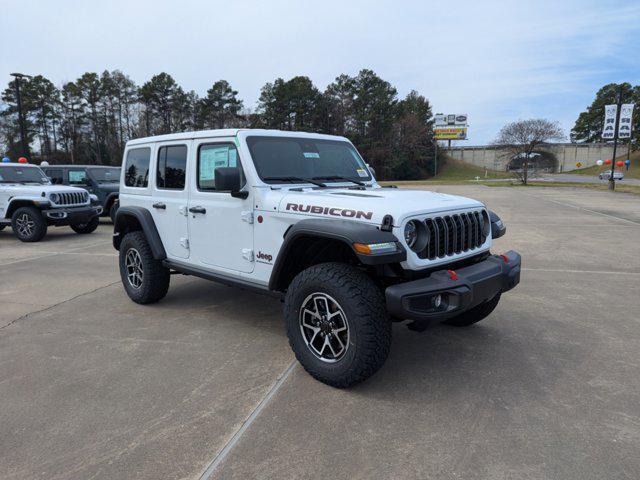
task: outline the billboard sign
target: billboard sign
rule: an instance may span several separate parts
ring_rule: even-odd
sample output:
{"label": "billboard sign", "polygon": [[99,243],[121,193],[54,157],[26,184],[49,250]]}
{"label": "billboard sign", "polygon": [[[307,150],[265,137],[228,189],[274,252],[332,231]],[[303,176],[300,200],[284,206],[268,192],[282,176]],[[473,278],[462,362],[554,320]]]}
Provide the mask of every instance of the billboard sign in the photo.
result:
{"label": "billboard sign", "polygon": [[437,140],[466,140],[468,127],[467,121],[468,117],[467,114],[443,114],[439,113],[434,116],[434,138]]}

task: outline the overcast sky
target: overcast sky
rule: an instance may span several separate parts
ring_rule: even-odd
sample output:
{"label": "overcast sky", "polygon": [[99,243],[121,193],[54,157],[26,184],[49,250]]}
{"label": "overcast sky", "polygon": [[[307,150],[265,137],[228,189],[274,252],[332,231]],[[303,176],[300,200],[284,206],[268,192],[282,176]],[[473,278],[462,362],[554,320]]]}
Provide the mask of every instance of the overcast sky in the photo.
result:
{"label": "overcast sky", "polygon": [[12,71],[44,75],[57,84],[74,79],[85,71],[122,70],[140,85],[161,70],[170,73],[183,88],[203,95],[215,80],[226,78],[239,93],[246,106],[254,109],[261,85],[278,77],[308,75],[321,90],[340,73],[355,75],[361,68],[370,68],[394,85],[402,97],[413,88],[430,99],[435,113],[469,113],[469,146],[492,141],[503,124],[520,118],[543,117],[560,121],[567,134],[578,114],[591,102],[597,89],[606,83],[626,81],[640,85],[640,1],[526,1],[502,2],[486,0],[464,1],[372,1],[328,0],[306,1],[282,0],[254,1],[231,0],[57,1],[0,0],[0,80],[5,85]]}

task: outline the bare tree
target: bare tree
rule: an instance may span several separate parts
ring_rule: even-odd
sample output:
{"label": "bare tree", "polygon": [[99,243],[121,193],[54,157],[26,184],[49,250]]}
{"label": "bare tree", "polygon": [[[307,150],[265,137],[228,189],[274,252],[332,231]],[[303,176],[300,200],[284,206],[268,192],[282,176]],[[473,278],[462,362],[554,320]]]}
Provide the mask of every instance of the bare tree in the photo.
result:
{"label": "bare tree", "polygon": [[557,122],[553,122],[545,119],[529,119],[527,120],[521,120],[507,124],[501,130],[497,138],[494,142],[494,145],[506,151],[511,159],[517,158],[522,161],[522,171],[516,169],[516,173],[522,183],[527,186],[529,162],[534,151],[544,145],[549,143],[554,140],[561,140],[565,138],[563,131]]}

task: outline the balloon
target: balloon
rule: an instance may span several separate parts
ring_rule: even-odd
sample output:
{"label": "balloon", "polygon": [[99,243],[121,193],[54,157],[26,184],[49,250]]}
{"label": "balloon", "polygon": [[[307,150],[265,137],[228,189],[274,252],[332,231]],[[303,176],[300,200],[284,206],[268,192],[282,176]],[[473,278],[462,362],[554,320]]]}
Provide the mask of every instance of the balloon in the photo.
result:
{"label": "balloon", "polygon": [[628,159],[624,161],[625,165],[629,166],[631,163],[632,162]]}
{"label": "balloon", "polygon": [[616,164],[616,166],[620,167],[624,166],[624,162],[622,161],[617,161]]}
{"label": "balloon", "polygon": [[28,161],[27,158],[23,157],[21,157],[18,159],[18,163],[24,164],[29,162]]}
{"label": "balloon", "polygon": [[5,157],[2,159],[2,163],[10,163],[10,161],[11,161],[9,157]]}
{"label": "balloon", "polygon": [[46,161],[42,161],[40,165],[43,166],[49,166],[49,163]]}
{"label": "balloon", "polygon": [[601,160],[597,160],[596,163],[598,166],[602,166],[604,162]]}
{"label": "balloon", "polygon": [[607,159],[603,162],[607,165],[611,165],[612,161],[609,159]]}

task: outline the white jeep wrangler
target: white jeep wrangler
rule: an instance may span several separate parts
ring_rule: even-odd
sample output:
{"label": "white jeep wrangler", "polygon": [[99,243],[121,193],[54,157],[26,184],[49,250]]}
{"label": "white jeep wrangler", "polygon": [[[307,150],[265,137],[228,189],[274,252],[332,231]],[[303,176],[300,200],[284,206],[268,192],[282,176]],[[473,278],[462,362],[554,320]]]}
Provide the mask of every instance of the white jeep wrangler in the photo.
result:
{"label": "white jeep wrangler", "polygon": [[499,256],[490,253],[492,239],[506,232],[501,220],[480,202],[466,198],[425,191],[381,187],[353,145],[346,138],[308,133],[233,129],[183,133],[131,140],[125,148],[120,191],[120,205],[114,225],[114,247],[119,250],[119,266],[124,287],[131,300],[143,304],[159,301],[168,291],[171,272],[192,275],[275,295],[283,299],[286,327],[291,346],[302,366],[317,379],[335,387],[347,387],[367,378],[380,368],[389,354],[392,321],[413,320],[415,329],[434,319],[458,326],[468,326],[488,316],[497,305],[501,294],[520,282],[520,256],[513,250]]}
{"label": "white jeep wrangler", "polygon": [[10,224],[17,238],[24,242],[38,242],[46,235],[48,226],[70,226],[76,233],[83,234],[91,233],[97,228],[102,207],[91,205],[92,201],[96,201],[97,197],[91,195],[84,189],[72,187],[52,185],[49,179],[38,166],[19,163],[0,163],[0,231]]}

